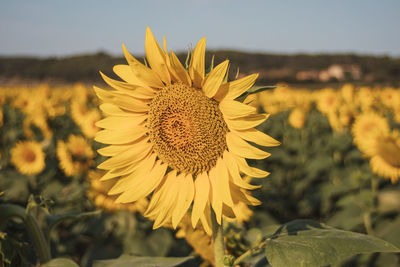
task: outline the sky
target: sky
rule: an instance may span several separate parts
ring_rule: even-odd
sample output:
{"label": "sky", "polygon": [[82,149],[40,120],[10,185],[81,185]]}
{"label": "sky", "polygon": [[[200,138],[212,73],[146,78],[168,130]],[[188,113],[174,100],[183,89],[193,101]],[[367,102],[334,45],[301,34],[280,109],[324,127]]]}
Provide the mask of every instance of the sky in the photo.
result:
{"label": "sky", "polygon": [[207,49],[233,49],[251,52],[284,53],[351,53],[381,55],[400,57],[400,0],[338,0],[334,1],[322,0],[283,1],[257,0],[166,0],[129,1],[125,0],[66,0],[2,0],[0,4],[0,56],[22,56],[59,57],[103,51],[115,55],[122,55],[122,42],[130,52],[137,55],[143,55],[146,26],[150,27],[157,40],[161,43],[165,34],[168,48],[177,51],[185,51],[203,37],[207,36]]}

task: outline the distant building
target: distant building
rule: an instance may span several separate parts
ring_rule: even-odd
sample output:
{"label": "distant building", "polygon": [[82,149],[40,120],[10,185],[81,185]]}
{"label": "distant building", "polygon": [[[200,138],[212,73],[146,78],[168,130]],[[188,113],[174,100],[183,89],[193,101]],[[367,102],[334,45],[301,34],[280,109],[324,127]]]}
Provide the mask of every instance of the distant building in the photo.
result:
{"label": "distant building", "polygon": [[357,80],[361,79],[362,75],[361,68],[357,65],[352,64],[350,65],[344,65],[334,64],[323,70],[310,70],[300,71],[296,73],[296,79],[300,81],[307,81],[307,80],[327,82],[334,79],[338,81],[344,81],[349,79],[353,80]]}
{"label": "distant building", "polygon": [[300,71],[296,73],[296,79],[300,81],[314,80],[318,80],[319,76],[319,72],[316,70],[309,70],[305,71]]}

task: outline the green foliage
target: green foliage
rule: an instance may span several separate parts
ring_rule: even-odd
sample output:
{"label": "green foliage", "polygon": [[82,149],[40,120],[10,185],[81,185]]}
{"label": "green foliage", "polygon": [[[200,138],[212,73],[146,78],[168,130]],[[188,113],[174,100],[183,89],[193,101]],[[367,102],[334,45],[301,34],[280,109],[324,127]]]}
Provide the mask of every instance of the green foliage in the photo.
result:
{"label": "green foliage", "polygon": [[296,220],[283,225],[270,237],[266,239],[265,252],[269,262],[275,267],[308,266],[325,266],[337,263],[355,254],[363,253],[382,252],[400,252],[400,250],[391,244],[381,239],[371,236],[348,231],[339,230],[310,220]]}
{"label": "green foliage", "polygon": [[[400,248],[400,185],[374,176],[371,172],[369,164],[352,142],[352,137],[348,131],[336,132],[332,130],[326,117],[313,108],[307,115],[307,122],[303,129],[294,129],[287,122],[289,111],[273,115],[259,129],[282,142],[281,146],[266,149],[273,155],[264,161],[249,161],[250,165],[269,171],[271,175],[264,179],[253,179],[252,183],[264,185],[253,193],[263,204],[253,208],[253,218],[242,226],[228,223],[225,227],[226,244],[229,254],[226,258],[228,263],[240,262],[249,266],[289,266],[303,259],[304,263],[333,264],[340,266],[399,266],[399,254],[371,252],[396,250],[380,238]],[[24,207],[29,206],[30,213],[37,221],[50,245],[52,260],[47,264],[72,264],[71,259],[80,266],[117,266],[121,264],[134,264],[198,266],[202,260],[186,256],[194,251],[183,239],[176,239],[173,229],[152,229],[152,222],[137,214],[126,211],[99,212],[88,195],[90,185],[86,173],[67,178],[60,168],[56,153],[57,140],[65,140],[69,134],[82,134],[80,129],[73,121],[68,113],[46,119],[53,132],[53,137],[46,141],[46,168],[42,173],[35,175],[21,175],[10,162],[9,150],[18,140],[26,139],[22,130],[24,115],[6,102],[2,107],[4,114],[4,123],[0,130],[1,153],[0,166],[0,204],[11,203]],[[12,219],[0,224],[0,261],[5,266],[34,266],[38,261],[31,239],[21,220]],[[307,218],[326,223],[332,227],[309,221],[288,222],[298,218]],[[43,143],[43,137],[39,130],[33,138]],[[96,165],[105,159],[97,155],[95,159]],[[91,142],[93,150],[99,148],[99,144]],[[371,253],[347,258],[354,254],[366,252]],[[394,128],[399,126],[391,121]],[[330,250],[328,254],[325,249],[329,246]],[[264,248],[269,260],[265,258]]]}
{"label": "green foliage", "polygon": [[40,266],[45,267],[78,267],[78,265],[73,261],[69,259],[63,258],[56,258]]}
{"label": "green foliage", "polygon": [[142,257],[126,255],[121,255],[118,259],[98,261],[92,266],[97,267],[112,267],[135,266],[154,266],[165,267],[182,266],[180,265],[194,258],[190,256],[188,257],[177,258],[179,257]]}

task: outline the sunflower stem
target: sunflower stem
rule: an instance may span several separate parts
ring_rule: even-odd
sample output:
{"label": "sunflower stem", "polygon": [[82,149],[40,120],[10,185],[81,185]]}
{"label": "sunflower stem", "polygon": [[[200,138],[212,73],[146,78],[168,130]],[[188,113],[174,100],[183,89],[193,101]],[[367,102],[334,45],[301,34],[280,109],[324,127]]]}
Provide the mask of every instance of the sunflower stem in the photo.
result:
{"label": "sunflower stem", "polygon": [[224,263],[225,253],[225,249],[223,231],[223,222],[221,218],[221,225],[219,225],[216,219],[216,216],[214,211],[212,209],[211,214],[212,225],[213,235],[214,251],[215,263],[215,267],[222,267],[226,266]]}
{"label": "sunflower stem", "polygon": [[50,249],[43,233],[38,224],[37,220],[23,208],[17,205],[11,204],[0,204],[0,224],[13,217],[17,217],[23,220],[25,226],[28,233],[31,238],[32,242],[38,256],[40,263],[43,264],[47,262],[51,259]]}
{"label": "sunflower stem", "polygon": [[244,253],[237,258],[235,260],[232,265],[232,266],[236,266],[243,262],[245,259],[253,255],[260,253],[261,250],[264,249],[265,245],[266,245],[266,241],[262,241],[254,247],[249,249],[249,250]]}

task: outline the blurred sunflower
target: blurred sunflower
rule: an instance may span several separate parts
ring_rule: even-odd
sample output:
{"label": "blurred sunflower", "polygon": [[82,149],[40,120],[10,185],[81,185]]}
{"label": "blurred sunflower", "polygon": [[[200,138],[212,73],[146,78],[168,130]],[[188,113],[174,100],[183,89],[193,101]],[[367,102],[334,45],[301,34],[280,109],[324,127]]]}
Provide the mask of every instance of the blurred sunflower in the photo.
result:
{"label": "blurred sunflower", "polygon": [[355,93],[355,88],[353,84],[344,84],[341,88],[340,90],[341,96],[345,103],[348,104],[353,104]]}
{"label": "blurred sunflower", "polygon": [[299,129],[303,128],[306,120],[306,114],[304,110],[300,108],[294,108],[289,115],[288,120],[290,125],[295,128]]}
{"label": "blurred sunflower", "polygon": [[361,114],[357,116],[351,130],[353,137],[353,141],[357,146],[360,150],[360,151],[369,156],[373,156],[374,154],[373,145],[377,137],[386,136],[389,132],[390,128],[387,119],[381,116],[374,112],[367,112]]}
{"label": "blurred sunflower", "polygon": [[268,119],[268,114],[258,114],[255,108],[234,100],[253,86],[258,75],[254,74],[231,82],[226,81],[229,60],[225,60],[205,75],[205,38],[201,39],[192,52],[188,71],[182,66],[174,52],[168,53],[164,38],[164,51],[160,47],[149,28],[147,28],[145,46],[148,67],[137,60],[123,47],[124,54],[129,64],[115,66],[114,71],[124,82],[113,80],[102,74],[105,81],[116,90],[103,90],[94,86],[96,94],[104,103],[100,107],[107,117],[97,123],[97,127],[106,128],[96,134],[95,141],[111,145],[97,151],[101,154],[111,157],[97,167],[108,171],[101,180],[119,178],[109,192],[110,195],[118,195],[116,202],[121,203],[133,202],[153,193],[145,215],[155,219],[154,229],[170,222],[175,229],[193,202],[191,218],[192,226],[197,227],[199,219],[206,232],[211,233],[211,224],[210,215],[211,209],[215,212],[217,221],[220,225],[222,216],[235,216],[232,207],[240,201],[250,205],[256,205],[261,203],[246,190],[259,188],[242,180],[240,173],[244,173],[254,177],[266,177],[267,172],[249,166],[244,158],[263,159],[271,155],[249,144],[245,140],[265,146],[277,146],[280,142],[253,128]]}
{"label": "blurred sunflower", "polygon": [[42,149],[42,145],[34,141],[20,141],[10,150],[11,158],[11,162],[21,174],[32,175],[40,173],[44,169],[45,165],[45,155]]}
{"label": "blurred sunflower", "polygon": [[318,110],[322,113],[327,114],[336,111],[336,110],[340,103],[339,101],[338,94],[337,92],[330,88],[326,88],[316,93],[317,105]]}
{"label": "blurred sunflower", "polygon": [[103,209],[107,211],[126,210],[133,212],[138,212],[143,213],[147,207],[148,203],[147,198],[143,198],[133,203],[125,203],[127,204],[119,203],[115,203],[115,196],[108,196],[107,193],[115,184],[116,180],[100,181],[100,178],[104,175],[103,171],[90,170],[88,173],[88,176],[90,184],[90,188],[88,192],[88,196],[92,199],[94,204],[99,208]]}
{"label": "blurred sunflower", "polygon": [[396,94],[398,93],[395,88],[388,87],[386,88],[385,88],[379,92],[379,97],[381,101],[382,104],[389,108],[393,107],[394,105],[395,104],[399,104],[394,102],[396,102]]}
{"label": "blurred sunflower", "polygon": [[368,112],[372,110],[372,107],[375,101],[375,97],[372,89],[369,87],[363,86],[365,87],[360,87],[356,93],[356,104],[362,108],[360,109],[364,112]]}
{"label": "blurred sunflower", "polygon": [[[185,215],[178,226],[179,230],[175,233],[177,238],[185,238],[188,244],[192,247],[195,254],[200,255],[203,259],[211,264],[211,266],[215,266],[214,246],[213,245],[212,237],[209,235],[201,228],[193,229],[190,217]],[[202,265],[209,266],[204,264]]]}
{"label": "blurred sunflower", "polygon": [[75,97],[72,100],[71,98],[70,107],[70,113],[71,117],[73,120],[78,126],[83,124],[84,122],[85,124],[85,117],[88,112],[88,108],[86,102],[83,102],[82,100]]}
{"label": "blurred sunflower", "polygon": [[0,128],[3,124],[3,111],[1,107],[0,108]]}
{"label": "blurred sunflower", "polygon": [[372,148],[374,153],[370,161],[370,165],[373,172],[385,178],[390,179],[394,183],[398,181],[400,177],[400,136],[398,132],[394,132],[382,137],[377,137]]}
{"label": "blurred sunflower", "polygon": [[41,132],[44,138],[46,139],[50,139],[53,135],[52,131],[49,126],[47,121],[46,116],[43,112],[37,112],[33,115],[28,115],[24,118],[23,125],[23,130],[26,137],[30,138],[34,137],[34,133],[31,127],[34,126],[38,128]]}
{"label": "blurred sunflower", "polygon": [[29,114],[30,111],[34,110],[36,100],[35,102],[35,100],[29,92],[28,90],[23,89],[19,89],[18,91],[18,95],[15,95],[15,97],[11,103],[12,107],[16,108],[20,110],[26,114]]}
{"label": "blurred sunflower", "polygon": [[101,115],[97,109],[91,109],[83,116],[83,120],[80,125],[79,125],[83,134],[88,138],[93,138],[95,135],[100,129],[96,125],[97,121],[101,120]]}
{"label": "blurred sunflower", "polygon": [[69,135],[67,142],[59,140],[57,144],[57,156],[59,160],[60,168],[62,169],[66,176],[74,176],[82,173],[94,164],[93,157],[94,157],[94,153],[90,145],[82,136],[74,135]]}

